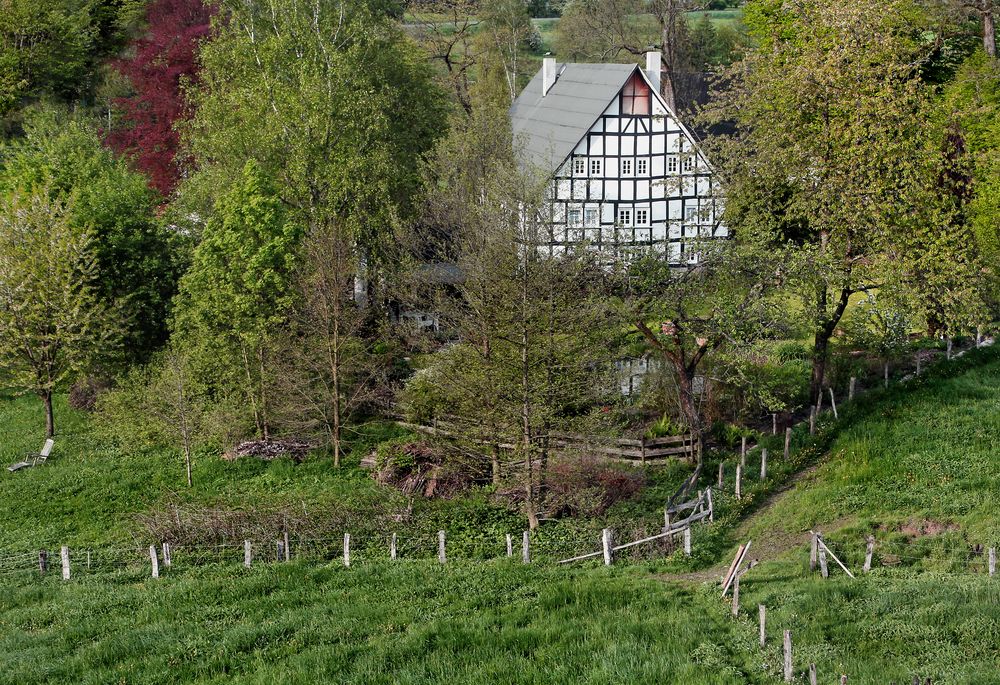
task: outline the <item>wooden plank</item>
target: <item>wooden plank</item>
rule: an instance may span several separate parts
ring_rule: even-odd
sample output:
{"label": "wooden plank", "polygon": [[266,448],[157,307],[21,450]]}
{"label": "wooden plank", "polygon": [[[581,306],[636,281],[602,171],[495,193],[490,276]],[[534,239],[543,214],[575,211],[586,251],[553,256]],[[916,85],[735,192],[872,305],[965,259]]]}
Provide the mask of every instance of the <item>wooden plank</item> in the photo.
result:
{"label": "wooden plank", "polygon": [[733,617],[738,616],[739,612],[739,593],[740,577],[738,573],[734,579],[732,589],[732,605],[731,610]]}
{"label": "wooden plank", "polygon": [[722,597],[726,595],[733,580],[748,552],[752,544],[752,540],[745,544],[739,547],[737,553],[723,582]]}

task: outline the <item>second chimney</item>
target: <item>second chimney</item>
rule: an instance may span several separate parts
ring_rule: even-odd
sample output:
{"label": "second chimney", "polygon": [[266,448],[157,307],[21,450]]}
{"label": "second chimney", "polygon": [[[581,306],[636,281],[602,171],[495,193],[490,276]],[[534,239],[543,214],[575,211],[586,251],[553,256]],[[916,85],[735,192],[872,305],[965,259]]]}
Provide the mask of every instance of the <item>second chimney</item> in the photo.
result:
{"label": "second chimney", "polygon": [[661,53],[657,51],[646,52],[646,67],[645,71],[648,79],[651,83],[655,91],[659,94],[661,81],[661,62],[662,60]]}
{"label": "second chimney", "polygon": [[543,58],[542,75],[543,79],[542,84],[542,92],[543,98],[555,84],[556,78],[556,58],[547,56]]}

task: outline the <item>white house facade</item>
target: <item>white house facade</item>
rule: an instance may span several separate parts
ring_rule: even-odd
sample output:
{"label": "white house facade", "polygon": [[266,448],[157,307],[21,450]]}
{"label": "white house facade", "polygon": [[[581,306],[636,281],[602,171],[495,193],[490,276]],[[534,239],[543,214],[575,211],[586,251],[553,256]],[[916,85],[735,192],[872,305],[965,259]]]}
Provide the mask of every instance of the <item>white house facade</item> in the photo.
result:
{"label": "white house facade", "polygon": [[584,245],[620,259],[652,251],[677,265],[696,263],[707,240],[728,238],[728,231],[722,223],[723,195],[718,181],[690,131],[679,120],[659,96],[659,53],[648,53],[646,71],[633,64],[560,64],[550,57],[511,107],[512,128],[525,163],[550,178],[547,250],[557,255],[569,246]]}

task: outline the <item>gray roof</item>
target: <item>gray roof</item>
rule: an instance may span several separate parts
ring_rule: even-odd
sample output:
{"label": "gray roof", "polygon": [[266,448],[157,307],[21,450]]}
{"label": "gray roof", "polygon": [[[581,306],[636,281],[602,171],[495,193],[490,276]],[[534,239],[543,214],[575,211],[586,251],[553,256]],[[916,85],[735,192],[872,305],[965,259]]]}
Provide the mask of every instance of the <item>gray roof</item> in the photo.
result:
{"label": "gray roof", "polygon": [[520,146],[526,162],[550,174],[568,157],[638,67],[634,64],[610,64],[556,63],[557,79],[547,95],[542,96],[542,69],[538,72],[515,101],[510,110],[515,143]]}

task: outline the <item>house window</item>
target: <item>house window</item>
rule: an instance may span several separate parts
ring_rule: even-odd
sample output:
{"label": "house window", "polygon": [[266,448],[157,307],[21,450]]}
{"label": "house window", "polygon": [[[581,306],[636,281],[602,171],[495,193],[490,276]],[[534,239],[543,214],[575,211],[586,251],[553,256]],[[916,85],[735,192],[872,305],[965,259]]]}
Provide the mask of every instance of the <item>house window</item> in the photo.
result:
{"label": "house window", "polygon": [[676,156],[669,156],[667,159],[667,169],[668,173],[677,173],[678,169],[678,160]]}
{"label": "house window", "polygon": [[581,158],[575,158],[573,164],[573,169],[574,175],[584,175],[586,172],[586,163],[585,159]]}
{"label": "house window", "polygon": [[636,72],[622,90],[622,113],[628,115],[650,115],[650,88],[644,79]]}
{"label": "house window", "polygon": [[618,223],[622,226],[632,226],[632,210],[623,208],[619,210],[618,219]]}
{"label": "house window", "polygon": [[635,226],[649,226],[649,210],[644,208],[639,208],[635,210]]}
{"label": "house window", "polygon": [[570,226],[580,226],[581,220],[581,209],[570,209],[568,212],[568,222]]}
{"label": "house window", "polygon": [[684,158],[683,167],[685,172],[689,172],[693,171],[694,165],[694,160],[692,156],[688,156]]}
{"label": "house window", "polygon": [[639,159],[636,164],[637,168],[637,175],[644,176],[648,174],[648,159]]}
{"label": "house window", "polygon": [[585,225],[588,227],[594,227],[598,226],[599,222],[599,213],[597,209],[585,209]]}
{"label": "house window", "polygon": [[698,215],[698,211],[697,207],[693,206],[685,206],[685,218],[686,222],[691,223],[697,222]]}
{"label": "house window", "polygon": [[602,161],[599,159],[590,159],[590,176],[601,176],[602,165]]}
{"label": "house window", "polygon": [[623,159],[621,163],[622,165],[622,176],[628,176],[632,174],[632,160],[627,159]]}

